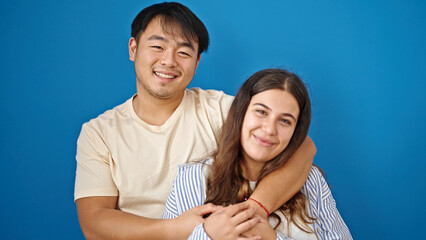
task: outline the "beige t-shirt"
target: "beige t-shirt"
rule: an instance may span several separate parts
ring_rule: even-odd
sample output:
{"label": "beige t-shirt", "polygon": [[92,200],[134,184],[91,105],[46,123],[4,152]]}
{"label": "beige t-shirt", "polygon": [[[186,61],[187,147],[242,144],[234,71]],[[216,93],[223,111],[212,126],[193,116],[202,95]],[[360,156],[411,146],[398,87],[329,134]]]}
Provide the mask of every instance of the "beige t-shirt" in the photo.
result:
{"label": "beige t-shirt", "polygon": [[137,116],[132,105],[132,98],[84,124],[77,142],[77,165],[75,187],[75,199],[92,196],[118,196],[118,208],[123,211],[150,218],[161,218],[172,183],[177,174],[178,165],[191,161],[203,160],[216,150],[217,146],[219,131],[226,116],[233,98],[220,91],[193,88],[185,91],[185,95],[181,103],[168,120],[161,126],[153,126],[146,123]]}

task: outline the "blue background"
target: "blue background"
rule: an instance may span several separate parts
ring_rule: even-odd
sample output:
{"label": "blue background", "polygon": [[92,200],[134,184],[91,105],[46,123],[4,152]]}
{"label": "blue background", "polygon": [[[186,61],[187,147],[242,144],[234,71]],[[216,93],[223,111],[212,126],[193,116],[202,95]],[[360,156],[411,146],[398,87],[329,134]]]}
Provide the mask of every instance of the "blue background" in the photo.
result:
{"label": "blue background", "polygon": [[[426,70],[426,1],[313,1],[229,1],[225,0],[203,1],[181,1],[201,18],[210,32],[211,42],[209,51],[204,54],[191,86],[219,89],[234,95],[242,82],[256,71],[271,67],[284,67],[299,74],[309,86],[313,105],[313,120],[310,134],[319,150],[314,161],[325,170],[340,212],[355,239],[408,239],[425,237],[426,231],[424,222],[426,197],[425,190],[425,137],[426,97],[424,93]],[[136,92],[133,64],[129,61],[127,45],[130,35],[130,23],[139,11],[155,1],[92,1],[88,0],[54,1],[5,0],[0,2],[0,70],[1,87],[0,136],[1,167],[0,182],[1,195],[0,232],[2,239],[84,239],[79,227],[73,196],[76,142],[82,123],[123,102]]]}

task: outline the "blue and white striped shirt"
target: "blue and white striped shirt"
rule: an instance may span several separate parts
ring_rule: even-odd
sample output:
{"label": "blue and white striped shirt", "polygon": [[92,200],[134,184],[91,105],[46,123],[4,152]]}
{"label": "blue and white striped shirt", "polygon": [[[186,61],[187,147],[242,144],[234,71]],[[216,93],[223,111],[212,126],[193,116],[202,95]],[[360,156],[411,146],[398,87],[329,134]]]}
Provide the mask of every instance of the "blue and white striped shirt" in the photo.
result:
{"label": "blue and white striped shirt", "polygon": [[[337,210],[335,201],[327,184],[322,174],[316,167],[312,167],[307,180],[301,190],[307,197],[308,201],[308,210],[310,215],[317,220],[310,226],[316,233],[319,239],[352,239],[350,232]],[[203,205],[205,198],[205,183],[207,175],[207,170],[212,159],[208,159],[201,163],[193,163],[185,164],[180,166],[178,175],[175,180],[167,201],[163,218],[168,219],[175,218],[185,211],[197,206]],[[189,239],[210,239],[204,230],[203,224],[199,224],[193,231]],[[293,225],[291,229],[291,234],[292,238],[287,237],[287,232],[283,230],[277,230],[277,239],[299,239],[294,234],[294,230],[298,231],[298,228]],[[308,236],[304,231],[299,231],[303,235],[302,239],[312,239],[313,235]],[[287,220],[282,216],[283,225],[287,225]]]}

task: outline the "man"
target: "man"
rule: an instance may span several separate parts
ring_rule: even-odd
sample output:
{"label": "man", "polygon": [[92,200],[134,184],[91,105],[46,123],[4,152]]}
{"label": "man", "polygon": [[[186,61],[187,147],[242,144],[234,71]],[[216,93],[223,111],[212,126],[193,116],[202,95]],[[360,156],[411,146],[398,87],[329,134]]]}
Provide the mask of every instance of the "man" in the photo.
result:
{"label": "man", "polygon": [[[186,89],[193,77],[203,52],[207,49],[209,41],[208,33],[203,23],[186,7],[178,3],[162,3],[153,5],[141,11],[132,23],[132,36],[129,42],[129,55],[135,66],[137,94],[122,104],[83,125],[77,144],[77,165],[75,189],[75,197],[80,224],[86,239],[186,239],[194,227],[202,223],[204,214],[215,212],[217,208],[210,204],[191,209],[176,219],[170,220],[160,220],[164,206],[179,164],[204,159],[216,150],[219,131],[233,98],[219,91],[206,91],[199,89]],[[305,181],[315,154],[315,147],[309,138],[283,168],[267,177],[251,196],[260,203],[251,201],[220,211],[241,213],[239,221],[231,230],[238,236],[255,226],[258,220],[254,215],[256,210],[246,205],[256,206],[258,215],[266,216],[264,209],[271,211],[279,207],[298,191]]]}

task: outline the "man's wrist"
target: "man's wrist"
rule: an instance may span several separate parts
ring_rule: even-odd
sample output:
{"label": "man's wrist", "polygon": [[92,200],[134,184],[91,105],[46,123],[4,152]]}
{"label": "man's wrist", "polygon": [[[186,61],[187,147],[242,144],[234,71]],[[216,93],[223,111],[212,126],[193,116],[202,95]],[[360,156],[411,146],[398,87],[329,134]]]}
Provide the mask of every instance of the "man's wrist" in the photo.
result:
{"label": "man's wrist", "polygon": [[181,239],[186,239],[190,236],[193,231],[193,227],[189,224],[187,224],[178,217],[173,219],[168,219],[168,222],[163,222],[166,227],[167,233],[166,232],[167,238],[168,239],[174,239],[172,240]]}
{"label": "man's wrist", "polygon": [[184,236],[184,232],[180,225],[181,221],[180,222],[178,218],[175,218],[171,219],[167,219],[163,220],[162,224],[164,227],[163,231],[164,231],[165,240],[166,239],[185,239]]}
{"label": "man's wrist", "polygon": [[268,210],[262,203],[255,199],[251,197],[247,199],[255,202],[266,212],[268,218],[270,214],[270,212]]}

